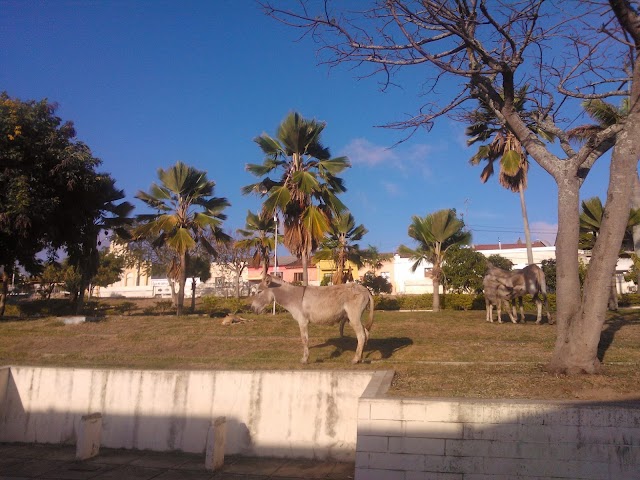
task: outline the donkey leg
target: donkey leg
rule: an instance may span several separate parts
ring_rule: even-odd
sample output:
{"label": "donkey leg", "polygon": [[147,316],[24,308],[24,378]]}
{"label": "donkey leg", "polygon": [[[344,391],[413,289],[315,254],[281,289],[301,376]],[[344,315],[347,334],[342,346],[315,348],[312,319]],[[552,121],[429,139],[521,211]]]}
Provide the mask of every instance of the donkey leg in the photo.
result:
{"label": "donkey leg", "polygon": [[303,355],[300,362],[304,364],[308,363],[309,354],[308,339],[308,322],[304,320],[298,320],[300,330],[301,338],[303,349]]}
{"label": "donkey leg", "polygon": [[366,342],[367,336],[366,332],[361,320],[361,315],[356,312],[348,312],[349,322],[353,329],[356,335],[357,339],[357,346],[354,358],[353,357],[352,363],[355,364],[361,362],[362,360],[364,346]]}

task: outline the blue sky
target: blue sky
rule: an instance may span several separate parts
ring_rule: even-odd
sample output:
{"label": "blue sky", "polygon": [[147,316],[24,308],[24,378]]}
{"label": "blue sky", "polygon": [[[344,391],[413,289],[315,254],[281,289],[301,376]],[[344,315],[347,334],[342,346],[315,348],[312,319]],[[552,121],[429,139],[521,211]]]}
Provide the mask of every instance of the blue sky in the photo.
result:
{"label": "blue sky", "polygon": [[[403,87],[381,91],[376,78],[357,79],[365,71],[319,65],[313,41],[299,38],[300,32],[268,19],[252,0],[180,1],[0,1],[0,89],[24,100],[46,98],[59,104],[58,116],[74,122],[78,135],[103,162],[102,170],[111,173],[130,201],[142,208],[133,195],[149,188],[159,167],[167,168],[179,160],[208,172],[208,177],[216,182],[216,196],[226,196],[231,203],[225,228],[230,231],[243,227],[247,210],[258,211],[260,199],[239,193],[242,186],[256,181],[244,168],[246,163],[260,163],[263,157],[253,138],[264,132],[274,136],[277,126],[291,110],[327,123],[322,140],[335,156],[348,154],[353,166],[343,175],[348,191],[342,198],[355,217],[370,230],[361,244],[377,246],[381,251],[394,251],[400,243],[411,245],[407,232],[413,214],[422,216],[443,208],[456,208],[472,231],[474,243],[513,242],[524,237],[518,195],[501,188],[494,177],[485,186],[479,181],[480,167],[473,167],[467,162],[474,152],[465,146],[464,126],[443,117],[430,132],[420,131],[394,149],[389,149],[407,133],[374,127],[415,113],[422,102],[415,87],[423,80],[420,67],[403,72]],[[553,179],[532,161],[526,198],[533,237],[554,241],[557,218],[557,191]],[[600,159],[581,191],[583,197],[606,194],[608,164],[605,158]]]}

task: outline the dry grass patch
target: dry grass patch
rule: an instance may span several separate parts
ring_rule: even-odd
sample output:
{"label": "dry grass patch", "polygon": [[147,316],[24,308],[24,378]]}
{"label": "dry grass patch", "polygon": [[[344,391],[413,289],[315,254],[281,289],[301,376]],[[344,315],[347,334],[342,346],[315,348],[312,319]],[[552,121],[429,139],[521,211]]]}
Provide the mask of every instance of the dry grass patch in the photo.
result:
{"label": "dry grass patch", "polygon": [[570,377],[549,375],[544,371],[543,364],[550,357],[555,340],[555,326],[533,324],[534,316],[529,314],[527,324],[489,324],[484,321],[484,312],[377,312],[371,339],[365,350],[365,364],[356,366],[350,364],[356,345],[355,337],[349,326],[345,328],[346,337],[340,338],[337,327],[310,326],[311,365],[303,366],[299,362],[302,352],[297,325],[288,314],[241,315],[255,321],[227,326],[221,325],[221,319],[202,315],[176,316],[108,316],[101,321],[67,326],[58,318],[28,319],[5,319],[0,322],[0,364],[157,369],[390,369],[397,371],[391,395],[497,398],[597,399],[640,398],[640,310],[626,310],[610,316],[603,331],[600,351],[606,367],[601,375]]}

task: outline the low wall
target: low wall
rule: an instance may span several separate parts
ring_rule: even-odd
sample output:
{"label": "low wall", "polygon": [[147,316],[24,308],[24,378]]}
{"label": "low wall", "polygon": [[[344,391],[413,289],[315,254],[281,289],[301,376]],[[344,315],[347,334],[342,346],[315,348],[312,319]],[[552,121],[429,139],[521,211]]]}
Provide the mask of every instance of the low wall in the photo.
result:
{"label": "low wall", "polygon": [[385,397],[392,375],[373,380],[359,401],[356,464],[356,480],[466,480],[549,479],[636,480],[640,478],[640,402],[618,403],[581,403],[534,401],[508,401],[465,399],[405,399]]}
{"label": "low wall", "polygon": [[0,442],[29,442],[67,444],[75,442],[77,429],[81,416],[96,412],[102,413],[103,423],[101,444],[105,447],[143,449],[160,451],[179,450],[187,452],[204,452],[208,428],[214,417],[225,416],[227,421],[226,453],[259,456],[300,457],[354,461],[357,420],[357,399],[365,389],[375,372],[283,371],[163,371],[6,367],[0,369]]}

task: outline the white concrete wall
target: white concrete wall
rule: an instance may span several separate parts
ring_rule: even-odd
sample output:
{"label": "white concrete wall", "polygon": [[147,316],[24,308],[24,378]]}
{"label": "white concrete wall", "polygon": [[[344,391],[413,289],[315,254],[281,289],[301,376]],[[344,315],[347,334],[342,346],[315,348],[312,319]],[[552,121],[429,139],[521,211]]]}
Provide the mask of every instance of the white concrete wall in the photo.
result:
{"label": "white concrete wall", "polygon": [[355,480],[508,480],[512,479],[531,480],[549,479],[636,480],[640,478],[640,402],[625,404],[455,399],[405,399],[384,397],[390,378],[367,390],[360,400]]}
{"label": "white concrete wall", "polygon": [[207,433],[211,420],[222,415],[227,419],[227,454],[354,460],[357,420],[357,399],[363,392],[374,372],[282,371],[155,371],[12,367],[0,369],[0,442],[74,443],[81,416],[99,412],[103,417],[102,447],[144,449],[160,451],[179,450],[187,452],[204,452]]}

